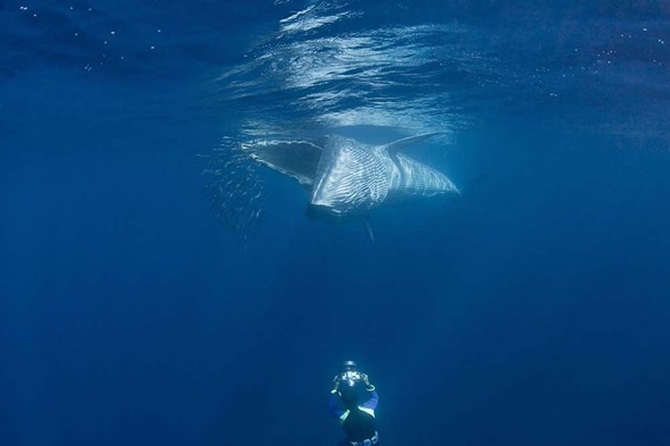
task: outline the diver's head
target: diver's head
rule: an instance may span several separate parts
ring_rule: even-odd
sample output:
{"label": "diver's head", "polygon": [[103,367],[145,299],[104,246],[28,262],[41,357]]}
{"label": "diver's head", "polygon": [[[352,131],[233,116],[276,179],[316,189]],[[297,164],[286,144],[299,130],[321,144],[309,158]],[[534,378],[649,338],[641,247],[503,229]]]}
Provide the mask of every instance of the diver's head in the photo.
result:
{"label": "diver's head", "polygon": [[358,367],[356,363],[352,360],[348,360],[343,363],[342,367],[342,371],[344,372],[349,371],[357,371]]}

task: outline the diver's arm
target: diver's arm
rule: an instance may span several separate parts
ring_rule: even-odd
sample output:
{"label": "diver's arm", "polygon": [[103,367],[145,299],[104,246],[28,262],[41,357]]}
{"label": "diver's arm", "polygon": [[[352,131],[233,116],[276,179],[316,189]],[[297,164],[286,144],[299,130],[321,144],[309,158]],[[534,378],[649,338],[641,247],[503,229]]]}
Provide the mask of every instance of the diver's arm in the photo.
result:
{"label": "diver's arm", "polygon": [[329,397],[328,404],[328,409],[332,416],[336,418],[340,418],[345,412],[345,410],[340,402],[340,397],[336,390],[332,390]]}
{"label": "diver's arm", "polygon": [[372,410],[372,411],[376,410],[377,404],[378,406],[379,397],[376,391],[376,387],[370,383],[369,378],[367,374],[363,373],[361,375],[367,391],[368,393],[368,397],[361,407],[367,408]]}
{"label": "diver's arm", "polygon": [[374,390],[369,392],[368,399],[360,406],[375,411],[379,401],[379,397],[377,392]]}

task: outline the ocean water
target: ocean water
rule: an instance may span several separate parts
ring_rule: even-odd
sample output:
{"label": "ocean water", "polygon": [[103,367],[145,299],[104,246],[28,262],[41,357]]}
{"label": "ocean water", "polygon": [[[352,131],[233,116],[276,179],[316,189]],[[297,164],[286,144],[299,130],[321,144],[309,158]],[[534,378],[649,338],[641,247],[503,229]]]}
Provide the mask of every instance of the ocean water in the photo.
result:
{"label": "ocean water", "polygon": [[[670,3],[666,1],[361,1],[229,0],[117,2],[0,0],[0,445],[335,445],[342,435],[324,408],[331,380],[343,359],[356,359],[381,393],[377,421],[383,445],[670,445],[670,232]],[[334,226],[305,218],[307,193],[295,182],[239,156],[239,144],[258,139],[301,139],[336,133],[379,144],[428,131],[441,134],[410,154],[445,173],[463,190],[461,196],[409,201],[378,209],[367,218],[374,240],[361,219]]]}

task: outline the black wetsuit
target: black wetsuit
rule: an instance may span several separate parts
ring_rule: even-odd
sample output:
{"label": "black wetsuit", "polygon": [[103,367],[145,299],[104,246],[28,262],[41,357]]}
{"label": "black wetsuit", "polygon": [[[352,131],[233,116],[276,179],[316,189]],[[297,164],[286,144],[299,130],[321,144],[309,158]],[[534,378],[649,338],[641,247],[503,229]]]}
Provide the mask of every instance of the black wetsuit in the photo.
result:
{"label": "black wetsuit", "polygon": [[[329,402],[329,409],[332,415],[340,420],[347,438],[344,442],[340,443],[345,445],[351,442],[363,442],[364,440],[378,440],[374,412],[377,406],[379,398],[376,391],[370,391],[366,400],[361,404],[348,408],[346,407],[337,393],[332,393]],[[379,442],[377,441],[376,446],[379,446]]]}
{"label": "black wetsuit", "polygon": [[374,437],[376,432],[376,425],[374,416],[359,409],[357,408],[351,410],[342,425],[349,441],[354,441],[358,442],[366,439],[370,439]]}

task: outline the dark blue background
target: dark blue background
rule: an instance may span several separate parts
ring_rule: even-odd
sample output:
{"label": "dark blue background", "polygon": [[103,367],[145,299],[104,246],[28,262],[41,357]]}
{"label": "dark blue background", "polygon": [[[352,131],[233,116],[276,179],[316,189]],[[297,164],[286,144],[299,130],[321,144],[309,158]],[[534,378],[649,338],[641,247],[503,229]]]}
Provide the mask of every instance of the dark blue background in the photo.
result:
{"label": "dark blue background", "polygon": [[[651,124],[641,126],[631,111],[646,109],[634,96],[611,97],[586,110],[570,99],[523,113],[514,89],[496,92],[508,112],[487,112],[456,135],[447,170],[465,187],[462,197],[403,204],[373,214],[374,244],[361,222],[332,227],[303,218],[306,193],[289,180],[262,170],[267,206],[260,228],[245,243],[220,224],[204,189],[199,156],[217,145],[235,110],[203,106],[201,79],[218,66],[230,64],[291,7],[259,1],[243,8],[205,1],[189,8],[177,2],[102,12],[85,25],[53,3],[28,5],[46,19],[37,26],[10,1],[0,9],[4,29],[0,102],[0,445],[225,444],[334,444],[341,434],[324,409],[330,382],[342,359],[355,358],[371,376],[381,395],[378,419],[383,444],[526,445],[664,445],[670,443],[670,364],[667,353],[670,346],[670,162],[668,135]],[[667,30],[667,10],[643,3],[599,12],[581,5],[547,5],[559,21],[578,13],[582,19],[597,15]],[[483,21],[494,30],[502,9],[481,3],[471,9],[444,5],[444,19]],[[100,65],[102,35],[111,28],[132,30],[133,37],[106,54],[127,55],[128,62]],[[563,118],[576,110],[621,127],[606,133],[563,124]],[[58,40],[61,27],[86,30],[91,42],[83,46]],[[657,84],[653,105],[661,122],[669,111],[666,84]],[[149,31],[173,28],[152,57]],[[378,23],[396,20],[400,12],[375,5]],[[405,16],[407,21],[427,20],[429,1]],[[524,8],[511,2],[507,17]],[[588,90],[577,96],[588,103]]]}

